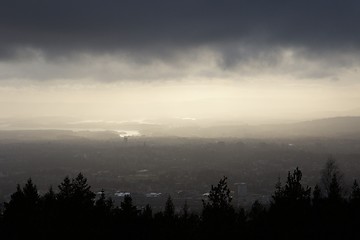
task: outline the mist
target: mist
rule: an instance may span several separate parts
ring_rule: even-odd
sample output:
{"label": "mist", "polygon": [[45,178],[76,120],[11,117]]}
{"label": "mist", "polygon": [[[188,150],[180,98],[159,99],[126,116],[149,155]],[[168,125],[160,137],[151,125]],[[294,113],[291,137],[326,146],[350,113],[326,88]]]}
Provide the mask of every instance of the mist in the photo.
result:
{"label": "mist", "polygon": [[240,124],[279,123],[292,122],[330,117],[355,115],[359,113],[359,86],[355,84],[344,86],[335,82],[327,85],[315,83],[289,83],[285,81],[278,81],[274,86],[274,80],[268,83],[248,82],[220,81],[192,82],[141,83],[116,83],[85,85],[28,86],[16,87],[1,87],[0,101],[2,118],[30,118],[52,117],[73,118],[79,121],[93,120],[114,121],[148,121],[156,123],[162,119],[182,119],[211,120],[214,124],[218,121],[236,122]]}
{"label": "mist", "polygon": [[230,239],[241,236],[245,239],[359,239],[360,189],[358,182],[360,175],[360,38],[360,0],[318,0],[285,1],[275,0],[183,0],[179,1],[159,0],[52,0],[0,0],[0,236],[5,239],[119,239]]}

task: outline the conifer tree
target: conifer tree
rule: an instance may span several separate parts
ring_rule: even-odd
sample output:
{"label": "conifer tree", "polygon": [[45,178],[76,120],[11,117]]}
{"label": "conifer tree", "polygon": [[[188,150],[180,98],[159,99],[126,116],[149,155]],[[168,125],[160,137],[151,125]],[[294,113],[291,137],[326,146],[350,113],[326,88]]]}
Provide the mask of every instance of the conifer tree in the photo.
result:
{"label": "conifer tree", "polygon": [[174,204],[170,195],[169,195],[165,204],[164,215],[165,218],[171,219],[175,217],[175,208]]}
{"label": "conifer tree", "polygon": [[337,174],[333,174],[333,176],[330,183],[329,188],[328,195],[327,199],[331,202],[337,202],[342,201],[343,197],[343,191],[342,186],[341,186],[339,181],[338,176]]}
{"label": "conifer tree", "polygon": [[302,204],[310,204],[311,188],[308,186],[305,187],[301,184],[302,174],[301,170],[297,167],[292,174],[289,170],[286,184],[282,187],[278,182],[275,193],[273,196],[273,200],[272,205],[279,205],[288,206]]}
{"label": "conifer tree", "polygon": [[182,208],[182,213],[181,217],[186,220],[189,216],[189,207],[187,202],[186,200]]}
{"label": "conifer tree", "polygon": [[224,176],[219,182],[217,186],[211,186],[211,189],[208,196],[208,200],[207,202],[203,200],[203,205],[205,208],[220,209],[227,209],[232,207],[231,203],[232,199],[232,198],[230,194],[230,189],[228,188],[227,181],[227,177]]}
{"label": "conifer tree", "polygon": [[319,205],[322,198],[321,187],[320,189],[319,185],[316,184],[313,191],[313,197],[312,202],[314,206],[318,206]]}
{"label": "conifer tree", "polygon": [[230,190],[227,184],[227,177],[224,176],[215,187],[212,184],[208,197],[207,201],[203,200],[203,207],[202,216],[204,221],[213,224],[224,224],[234,221],[235,217],[235,210],[231,204],[232,198],[230,194]]}
{"label": "conifer tree", "polygon": [[148,220],[152,219],[153,213],[152,208],[148,203],[143,210],[142,209],[141,215],[144,219]]}
{"label": "conifer tree", "polygon": [[124,199],[121,203],[121,211],[123,215],[127,218],[135,218],[137,216],[138,212],[137,207],[133,204],[132,199],[133,198],[129,195],[125,195]]}
{"label": "conifer tree", "polygon": [[321,172],[321,181],[322,187],[324,191],[325,197],[329,196],[331,190],[331,185],[335,183],[332,181],[335,181],[341,188],[343,175],[340,171],[335,159],[333,157],[329,157],[326,163],[324,168]]}
{"label": "conifer tree", "polygon": [[96,195],[89,189],[91,188],[87,183],[87,179],[81,174],[83,173],[79,173],[77,177],[74,179],[72,181],[73,196],[75,201],[85,205],[88,207],[91,207],[94,203],[94,199]]}
{"label": "conifer tree", "polygon": [[31,179],[32,178],[29,178],[23,189],[23,191],[24,197],[26,201],[29,206],[34,207],[39,203],[40,195],[39,197],[38,191],[36,185],[34,185]]}
{"label": "conifer tree", "polygon": [[11,195],[10,200],[8,203],[5,203],[4,217],[7,218],[15,218],[23,212],[25,199],[24,194],[19,184],[17,184],[16,191],[16,192]]}
{"label": "conifer tree", "polygon": [[350,200],[353,201],[360,202],[360,188],[358,182],[357,184],[357,180],[354,180],[352,188],[351,197],[350,195]]}
{"label": "conifer tree", "polygon": [[66,176],[63,181],[58,187],[60,191],[59,190],[58,197],[60,201],[63,201],[70,200],[70,199],[73,195],[73,185],[69,177],[67,176]]}

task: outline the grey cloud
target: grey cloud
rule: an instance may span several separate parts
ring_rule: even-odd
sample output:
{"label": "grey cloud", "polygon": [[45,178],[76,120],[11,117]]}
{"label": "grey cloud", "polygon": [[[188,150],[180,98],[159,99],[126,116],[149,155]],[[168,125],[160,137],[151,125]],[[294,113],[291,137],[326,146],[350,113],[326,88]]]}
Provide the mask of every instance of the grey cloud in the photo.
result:
{"label": "grey cloud", "polygon": [[264,0],[180,0],[129,0],[125,1],[107,0],[58,0],[54,1],[42,0],[2,0],[0,4],[0,62],[17,61],[29,58],[37,58],[38,53],[47,60],[72,59],[78,54],[107,55],[124,56],[141,65],[153,65],[154,59],[168,63],[179,63],[179,55],[204,47],[219,53],[218,66],[224,70],[231,70],[240,64],[258,60],[266,67],[282,63],[281,50],[285,48],[303,50],[297,53],[300,57],[324,61],[336,66],[351,65],[352,61],[339,62],[331,59],[337,54],[356,55],[360,49],[360,32],[357,25],[360,21],[360,0],[305,0],[299,1],[277,0],[272,1]]}
{"label": "grey cloud", "polygon": [[90,51],[110,52],[115,50],[152,52],[164,48],[190,48],[205,44],[215,44],[230,42],[242,42],[272,46],[282,45],[331,50],[335,49],[358,48],[360,44],[360,33],[357,28],[357,24],[360,20],[360,2],[356,0],[341,1],[337,0],[270,1],[190,0],[174,1],[170,0],[132,0],[126,1],[80,0],[74,1],[66,0],[58,1],[36,0],[2,0],[0,8],[0,28],[2,52],[20,47],[31,47],[43,50],[48,53],[57,54],[62,54],[74,51]]}

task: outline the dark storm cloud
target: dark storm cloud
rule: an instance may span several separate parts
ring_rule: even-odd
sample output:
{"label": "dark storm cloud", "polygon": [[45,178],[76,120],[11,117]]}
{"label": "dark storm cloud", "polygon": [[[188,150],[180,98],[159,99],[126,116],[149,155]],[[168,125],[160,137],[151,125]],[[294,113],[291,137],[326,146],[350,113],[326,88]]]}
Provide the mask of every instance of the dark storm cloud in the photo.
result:
{"label": "dark storm cloud", "polygon": [[229,50],[229,46],[240,44],[247,45],[260,51],[271,48],[284,47],[303,48],[317,53],[356,50],[360,49],[360,32],[357,27],[360,20],[360,1],[354,0],[341,1],[337,0],[268,1],[192,0],[183,0],[179,1],[165,0],[131,0],[127,1],[73,0],[50,1],[46,0],[2,0],[0,4],[0,56],[4,59],[18,56],[20,49],[32,48],[42,50],[46,56],[59,56],[71,54],[78,52],[101,53],[110,53],[117,51],[133,54],[166,57],[174,52],[204,46],[215,48],[230,58],[224,61],[240,60]]}

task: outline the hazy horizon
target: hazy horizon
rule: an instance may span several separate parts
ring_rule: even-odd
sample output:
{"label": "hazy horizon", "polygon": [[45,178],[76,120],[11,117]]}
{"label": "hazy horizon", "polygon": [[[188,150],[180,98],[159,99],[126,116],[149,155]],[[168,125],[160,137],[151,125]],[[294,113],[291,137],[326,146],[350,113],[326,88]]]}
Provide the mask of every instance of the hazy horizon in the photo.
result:
{"label": "hazy horizon", "polygon": [[358,80],[360,63],[360,36],[352,25],[360,20],[357,11],[360,2],[317,1],[283,4],[279,2],[262,1],[255,3],[248,1],[187,1],[175,2],[161,1],[149,2],[140,0],[136,2],[61,1],[57,2],[21,2],[2,1],[0,11],[0,117],[29,119],[52,116],[90,120],[121,121],[155,119],[172,119],[179,118],[212,119],[224,121],[240,121],[249,124],[291,122],[339,116],[360,115],[360,84]]}
{"label": "hazy horizon", "polygon": [[278,84],[274,86],[264,86],[258,87],[254,84],[228,82],[221,84],[212,82],[208,84],[189,84],[182,82],[156,84],[152,83],[115,84],[105,83],[95,87],[87,85],[73,86],[27,86],[19,88],[13,87],[1,87],[1,118],[17,118],[24,119],[56,117],[73,118],[80,120],[129,121],[136,121],[156,119],[210,119],[214,122],[219,121],[239,122],[249,124],[263,124],[292,122],[342,116],[358,116],[360,111],[358,95],[359,89],[353,85],[336,89],[336,82],[329,85],[313,84],[299,84],[295,86],[286,83]]}

